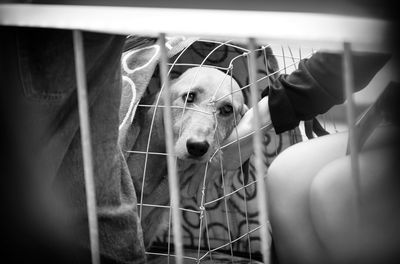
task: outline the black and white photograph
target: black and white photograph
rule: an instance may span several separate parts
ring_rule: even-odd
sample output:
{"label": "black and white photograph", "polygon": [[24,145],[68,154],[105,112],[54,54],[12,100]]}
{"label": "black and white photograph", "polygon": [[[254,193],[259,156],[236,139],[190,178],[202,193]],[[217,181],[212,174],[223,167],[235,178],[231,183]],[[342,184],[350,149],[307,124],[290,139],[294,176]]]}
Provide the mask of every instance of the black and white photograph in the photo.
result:
{"label": "black and white photograph", "polygon": [[400,48],[398,6],[392,0],[219,0],[0,0],[0,38],[1,202],[0,262],[22,264],[396,264],[400,261]]}

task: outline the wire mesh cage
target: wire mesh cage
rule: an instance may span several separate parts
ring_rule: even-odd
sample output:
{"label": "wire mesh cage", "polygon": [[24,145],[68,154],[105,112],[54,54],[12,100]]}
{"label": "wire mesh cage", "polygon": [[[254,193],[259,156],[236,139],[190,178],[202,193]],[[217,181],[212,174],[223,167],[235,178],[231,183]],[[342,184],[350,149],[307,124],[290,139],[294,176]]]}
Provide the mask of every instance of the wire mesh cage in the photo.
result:
{"label": "wire mesh cage", "polygon": [[[196,174],[184,177],[187,171],[177,169],[180,182],[180,208],[182,215],[183,243],[187,253],[183,258],[199,263],[224,258],[231,260],[238,256],[247,257],[250,261],[262,259],[261,255],[257,199],[257,192],[254,157],[244,157],[243,165],[234,170],[226,170],[222,164],[224,141],[220,134],[216,133],[214,152],[199,164],[189,160],[190,170],[196,170]],[[136,145],[127,151],[129,165],[130,155],[142,156],[133,160],[140,160],[143,164],[132,163],[131,174],[136,175],[137,166],[143,168],[138,175],[137,192],[139,197],[139,204],[145,235],[145,240],[148,244],[147,252],[149,259],[162,256],[174,257],[171,227],[171,207],[169,203],[168,190],[159,191],[159,188],[166,188],[166,183],[154,178],[153,165],[158,164],[156,169],[166,175],[167,167],[164,161],[167,152],[155,152],[151,141],[157,141],[160,131],[152,131],[158,129],[156,111],[164,107],[159,98],[162,87],[157,63],[159,44],[150,42],[145,46],[128,49],[121,58],[124,72],[125,94],[129,99],[120,119],[125,127],[129,115],[131,122],[130,126],[137,127],[145,123],[151,126],[143,135],[139,133],[135,140],[143,141],[147,144]],[[209,68],[219,71],[226,78],[232,78],[230,85],[231,91],[221,97],[215,97],[216,91],[203,100],[212,104],[210,110],[196,109],[203,115],[213,115],[217,110],[216,103],[232,93],[241,93],[245,104],[251,107],[250,86],[254,83],[258,83],[257,98],[261,98],[262,94],[280,74],[288,74],[297,68],[299,61],[310,56],[314,52],[314,48],[262,45],[252,52],[256,53],[257,79],[251,84],[249,76],[249,55],[251,51],[244,46],[233,41],[222,42],[218,41],[175,37],[167,38],[166,46],[170,49],[168,68],[169,77],[173,82],[191,67],[199,72],[186,84],[185,92],[189,94],[196,89],[195,78],[201,78],[201,68]],[[273,130],[264,130],[262,138],[263,165],[266,171],[271,162],[282,150],[302,140],[301,131],[297,128],[286,133],[276,134]],[[183,113],[195,111],[192,104],[187,103],[182,106],[171,106],[181,108]],[[215,113],[210,122],[217,128],[225,123],[218,124],[219,119]],[[133,83],[140,83],[137,79],[147,74],[147,80],[141,85],[132,86]],[[150,122],[143,122],[141,117],[145,116],[153,109]],[[130,36],[127,41],[132,46],[132,42],[141,42],[137,36]],[[222,89],[220,83],[215,83],[213,87],[206,87],[211,90]],[[159,219],[156,225],[148,224],[153,217]],[[240,90],[233,90],[233,80],[239,84]],[[237,159],[241,159],[240,146],[236,150]],[[216,162],[212,160],[221,153],[222,158]],[[237,125],[237,117],[229,121],[234,123],[232,128]],[[157,187],[151,186],[151,182],[160,182]],[[154,193],[164,196],[162,199]],[[195,119],[200,117],[191,115]],[[163,226],[159,230],[156,226]],[[180,133],[183,125],[181,122]]]}

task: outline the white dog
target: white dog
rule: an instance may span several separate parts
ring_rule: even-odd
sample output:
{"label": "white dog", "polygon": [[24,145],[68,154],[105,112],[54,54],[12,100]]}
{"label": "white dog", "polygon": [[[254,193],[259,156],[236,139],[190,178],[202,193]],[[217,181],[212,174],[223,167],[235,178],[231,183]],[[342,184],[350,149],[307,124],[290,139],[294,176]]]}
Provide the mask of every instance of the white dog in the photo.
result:
{"label": "white dog", "polygon": [[[175,154],[178,160],[178,171],[181,188],[187,190],[183,195],[192,196],[197,194],[205,175],[205,164],[211,160],[210,167],[216,167],[208,172],[207,178],[219,172],[219,154],[220,143],[230,134],[243,115],[247,110],[242,93],[239,86],[233,78],[214,68],[200,67],[195,67],[187,70],[178,78],[172,81],[170,86],[171,104]],[[136,113],[133,125],[141,128],[137,132],[137,138],[133,148],[135,152],[130,154],[127,160],[130,171],[134,181],[138,198],[144,205],[148,204],[165,206],[169,204],[169,196],[167,172],[165,150],[164,126],[162,112],[163,106],[162,95],[156,94],[152,96],[143,97],[140,104],[149,106],[139,107]],[[155,237],[168,223],[168,215],[169,209],[158,208],[153,206],[143,206],[141,218],[145,244],[149,246]],[[149,105],[156,105],[158,101],[158,107],[152,107]]]}

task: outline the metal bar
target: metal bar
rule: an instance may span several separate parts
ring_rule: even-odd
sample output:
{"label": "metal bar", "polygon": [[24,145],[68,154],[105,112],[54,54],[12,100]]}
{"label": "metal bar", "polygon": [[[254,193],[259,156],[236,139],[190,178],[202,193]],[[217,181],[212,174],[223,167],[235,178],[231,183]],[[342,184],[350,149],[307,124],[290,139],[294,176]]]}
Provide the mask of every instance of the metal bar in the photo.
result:
{"label": "metal bar", "polygon": [[202,233],[201,231],[203,226],[203,219],[205,223],[206,237],[207,235],[208,246],[210,247],[209,239],[208,234],[208,226],[207,221],[206,210],[204,205],[205,201],[206,183],[206,179],[209,163],[208,161],[204,172],[203,183],[202,185],[200,207],[199,206],[200,211],[200,215],[199,220],[200,218],[199,228],[198,247],[197,262],[195,263],[199,263],[201,247],[201,243]]}
{"label": "metal bar", "polygon": [[[266,50],[264,47],[263,52],[265,63],[266,71],[268,78],[270,75],[269,71],[269,67],[266,51]],[[274,137],[275,153],[275,157],[276,156],[278,155],[277,150],[277,144],[276,135],[272,136]],[[267,80],[268,84],[268,89],[270,89],[271,85],[271,81],[269,77]],[[269,91],[268,92],[269,94]]]}
{"label": "metal bar", "polygon": [[[224,177],[225,177],[224,172],[224,170],[222,162],[222,156],[220,151],[219,150],[218,154],[220,157],[219,161],[220,165],[221,178],[222,184],[223,196],[225,213],[226,223],[228,234],[229,244],[231,255],[231,261],[233,264],[233,252],[232,241],[229,214],[230,211],[228,206],[226,188]],[[216,115],[217,114],[213,114],[217,124],[215,129],[218,129],[218,119]],[[217,139],[217,144],[220,145],[220,139],[217,135],[216,141]],[[216,111],[216,108],[214,104],[214,108]]]}
{"label": "metal bar", "polygon": [[[250,229],[249,224],[248,210],[247,203],[248,203],[247,198],[245,187],[245,181],[243,165],[242,154],[239,139],[238,141],[239,135],[237,127],[237,117],[235,111],[233,112],[234,116],[234,123],[235,129],[234,129],[237,141],[238,152],[239,156],[240,170],[240,178],[242,181],[242,187],[238,189],[244,189],[244,193],[243,197],[244,203],[244,207],[247,231],[247,236],[248,248],[249,258],[250,264],[252,261],[252,256],[251,241],[250,234],[248,233]],[[232,66],[229,71],[231,79],[231,92],[233,92],[233,79],[234,81],[233,74],[233,64],[229,64]],[[232,195],[235,191],[234,191],[227,195]]]}
{"label": "metal bar", "polygon": [[90,128],[89,109],[87,91],[86,75],[84,55],[84,51],[82,35],[81,31],[74,30],[73,33],[73,38],[75,58],[75,63],[77,84],[78,102],[80,122],[80,127],[82,147],[84,168],[84,173],[88,219],[92,263],[96,264],[100,263],[97,214],[96,211],[96,198],[94,178],[93,167],[93,161]]}
{"label": "metal bar", "polygon": [[251,86],[251,98],[254,116],[254,124],[255,132],[253,138],[253,145],[255,157],[255,164],[258,194],[257,196],[258,202],[259,217],[259,221],[261,225],[260,231],[261,245],[261,251],[263,256],[263,260],[265,264],[270,263],[270,249],[269,247],[270,243],[268,233],[268,229],[265,227],[268,221],[267,208],[267,198],[264,181],[264,177],[263,177],[266,173],[263,162],[262,155],[263,155],[262,148],[262,142],[260,124],[260,115],[258,105],[259,98],[258,97],[258,92],[256,80],[257,76],[256,69],[256,58],[254,53],[255,47],[255,38],[248,38],[248,46],[250,51],[249,56],[249,74]]}
{"label": "metal bar", "polygon": [[[343,41],[353,42],[355,49],[377,51],[390,48],[392,34],[387,34],[391,23],[385,20],[341,15],[295,12],[248,11],[244,10],[210,10],[183,8],[150,8],[106,6],[54,5],[28,4],[0,4],[0,25],[74,29],[108,33],[127,34],[134,34],[150,36],[157,36],[159,32],[164,32],[170,35],[179,35],[218,39],[237,38],[244,43],[248,36],[256,36],[260,41],[280,44],[287,39],[287,44],[300,42],[318,43],[326,48],[334,48],[340,51]],[[280,25],[270,27],[265,31],[265,27],[253,25]],[[220,21],[230,21],[228,26]],[[136,25],[134,31],[131,25]]]}
{"label": "metal bar", "polygon": [[172,209],[170,205],[169,209],[168,226],[168,240],[167,253],[168,255],[167,264],[170,264],[171,250],[171,229],[172,215],[172,211],[171,213]]}
{"label": "metal bar", "polygon": [[360,201],[360,172],[358,156],[359,156],[359,150],[357,145],[357,141],[355,127],[355,110],[353,93],[354,89],[353,71],[351,51],[351,44],[347,42],[343,42],[343,73],[345,94],[347,99],[346,112],[349,133],[348,146],[348,153],[350,150],[351,168],[352,176],[356,190],[356,196],[359,203]]}
{"label": "metal bar", "polygon": [[168,165],[168,169],[170,197],[170,204],[172,212],[172,220],[174,240],[174,245],[176,256],[176,264],[183,264],[183,246],[182,239],[181,218],[181,214],[179,209],[180,201],[180,194],[175,155],[173,140],[172,121],[172,115],[170,105],[171,105],[168,75],[168,67],[167,65],[168,61],[167,52],[165,46],[165,34],[161,33],[159,36],[160,46],[160,65],[161,81],[164,85],[163,97],[164,103],[167,107],[163,110],[166,145],[168,155],[167,159]]}

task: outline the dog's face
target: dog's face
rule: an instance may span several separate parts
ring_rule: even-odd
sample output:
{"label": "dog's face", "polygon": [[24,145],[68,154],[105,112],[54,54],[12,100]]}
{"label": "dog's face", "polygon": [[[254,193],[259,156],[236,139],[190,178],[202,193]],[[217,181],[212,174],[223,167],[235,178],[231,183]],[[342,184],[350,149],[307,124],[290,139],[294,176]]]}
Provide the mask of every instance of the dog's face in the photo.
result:
{"label": "dog's face", "polygon": [[217,69],[202,67],[195,67],[187,70],[177,79],[171,83],[171,97],[174,139],[175,139],[175,151],[179,159],[196,163],[209,161],[222,142],[232,131],[234,127],[239,121],[247,109],[244,103],[244,98],[239,86],[235,80]]}

